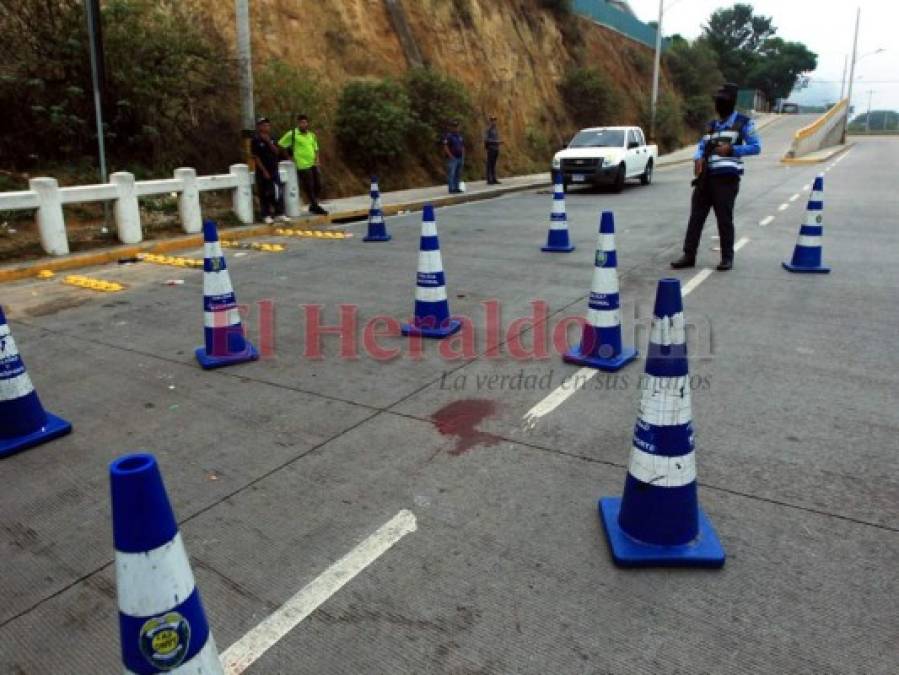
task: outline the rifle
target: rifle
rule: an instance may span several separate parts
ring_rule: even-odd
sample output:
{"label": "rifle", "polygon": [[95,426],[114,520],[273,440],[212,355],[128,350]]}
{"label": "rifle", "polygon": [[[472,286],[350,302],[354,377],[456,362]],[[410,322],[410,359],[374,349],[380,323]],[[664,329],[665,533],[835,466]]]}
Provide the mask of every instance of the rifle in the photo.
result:
{"label": "rifle", "polygon": [[718,139],[712,139],[710,134],[710,139],[706,143],[703,154],[703,167],[701,173],[692,180],[691,185],[694,188],[698,186],[703,189],[707,186],[710,174],[709,169],[709,161],[714,152],[717,148],[720,142]]}

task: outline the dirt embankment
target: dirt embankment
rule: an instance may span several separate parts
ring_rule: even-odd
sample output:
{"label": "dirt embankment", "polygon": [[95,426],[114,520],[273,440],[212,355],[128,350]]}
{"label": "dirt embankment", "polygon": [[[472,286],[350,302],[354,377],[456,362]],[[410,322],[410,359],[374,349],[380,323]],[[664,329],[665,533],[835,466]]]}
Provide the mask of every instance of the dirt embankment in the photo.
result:
{"label": "dirt embankment", "polygon": [[[604,69],[621,96],[620,124],[637,123],[651,84],[652,49],[583,18],[575,19],[579,40],[572,39],[571,26],[533,0],[329,0],[323,3],[300,0],[257,0],[251,3],[254,60],[257,66],[274,57],[292,66],[304,68],[335,91],[352,78],[400,77],[419,60],[465,84],[478,115],[496,112],[505,142],[500,166],[505,173],[548,169],[550,156],[574,131],[557,89],[568,68],[578,65]],[[343,164],[326,123],[322,134],[332,193],[344,194],[366,189],[365,179]],[[215,0],[191,0],[210,15],[224,35],[234,38],[233,5]],[[433,183],[434,177],[412,167],[400,181],[407,186]],[[480,177],[481,148],[478,142],[471,142],[470,177]],[[479,126],[464,130],[470,141],[477,141],[484,130]],[[434,146],[420,151],[434,154]]]}

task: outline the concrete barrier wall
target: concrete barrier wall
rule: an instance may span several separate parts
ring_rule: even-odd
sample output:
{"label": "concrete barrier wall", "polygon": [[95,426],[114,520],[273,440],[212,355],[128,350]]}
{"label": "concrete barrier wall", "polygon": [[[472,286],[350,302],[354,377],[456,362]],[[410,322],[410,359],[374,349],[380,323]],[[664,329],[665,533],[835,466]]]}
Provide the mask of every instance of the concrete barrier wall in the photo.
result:
{"label": "concrete barrier wall", "polygon": [[[185,233],[199,233],[202,228],[200,191],[229,190],[232,194],[233,212],[243,224],[253,223],[253,178],[247,165],[237,164],[231,166],[228,174],[198,176],[193,168],[177,168],[172,179],[137,181],[132,173],[118,172],[111,174],[108,184],[60,187],[56,179],[47,177],[32,178],[29,182],[29,190],[0,193],[0,211],[34,210],[43,250],[50,255],[65,255],[70,252],[63,208],[64,204],[112,201],[118,239],[124,244],[138,244],[143,238],[138,197],[176,193],[182,228]],[[299,216],[301,205],[296,168],[292,161],[280,162],[280,174],[285,187],[285,210],[289,217]]]}
{"label": "concrete barrier wall", "polygon": [[848,100],[844,98],[813,123],[796,132],[790,150],[786,153],[786,158],[791,159],[798,158],[825,148],[840,144],[843,139],[843,131],[845,127],[848,110]]}

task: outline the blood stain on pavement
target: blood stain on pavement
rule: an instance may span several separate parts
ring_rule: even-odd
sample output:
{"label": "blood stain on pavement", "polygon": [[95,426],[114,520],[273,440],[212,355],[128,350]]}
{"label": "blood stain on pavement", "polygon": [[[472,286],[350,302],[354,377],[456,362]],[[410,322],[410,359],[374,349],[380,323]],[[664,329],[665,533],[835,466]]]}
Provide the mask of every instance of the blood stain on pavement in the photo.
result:
{"label": "blood stain on pavement", "polygon": [[449,454],[456,456],[463,454],[477,445],[483,445],[490,446],[498,444],[502,439],[492,434],[477,430],[477,426],[487,418],[495,414],[497,407],[495,401],[479,399],[462,399],[449,404],[434,413],[431,418],[438,431],[445,436],[457,436],[456,446]]}

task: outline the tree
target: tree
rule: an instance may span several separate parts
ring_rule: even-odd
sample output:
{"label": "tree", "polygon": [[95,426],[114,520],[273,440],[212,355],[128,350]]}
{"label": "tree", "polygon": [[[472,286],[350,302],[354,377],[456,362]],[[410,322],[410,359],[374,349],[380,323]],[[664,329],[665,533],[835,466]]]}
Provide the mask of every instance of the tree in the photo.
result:
{"label": "tree", "polygon": [[714,115],[712,95],[720,86],[724,78],[718,66],[717,55],[705,40],[696,40],[692,43],[679,36],[672,36],[669,49],[664,53],[664,63],[676,88],[684,99],[683,112],[685,121],[690,128],[699,129]]}
{"label": "tree", "polygon": [[785,41],[775,36],[776,29],[770,17],[756,15],[750,5],[737,3],[730,8],[716,10],[703,28],[702,40],[715,52],[721,72],[726,80],[743,86],[762,90],[770,100],[787,96],[801,73],[814,69],[817,65],[817,55],[810,51],[801,43]]}
{"label": "tree", "polygon": [[779,38],[768,38],[761,47],[758,56],[746,75],[746,86],[764,91],[771,101],[788,97],[801,73],[813,70],[817,67],[817,55],[798,42],[786,42]]}

